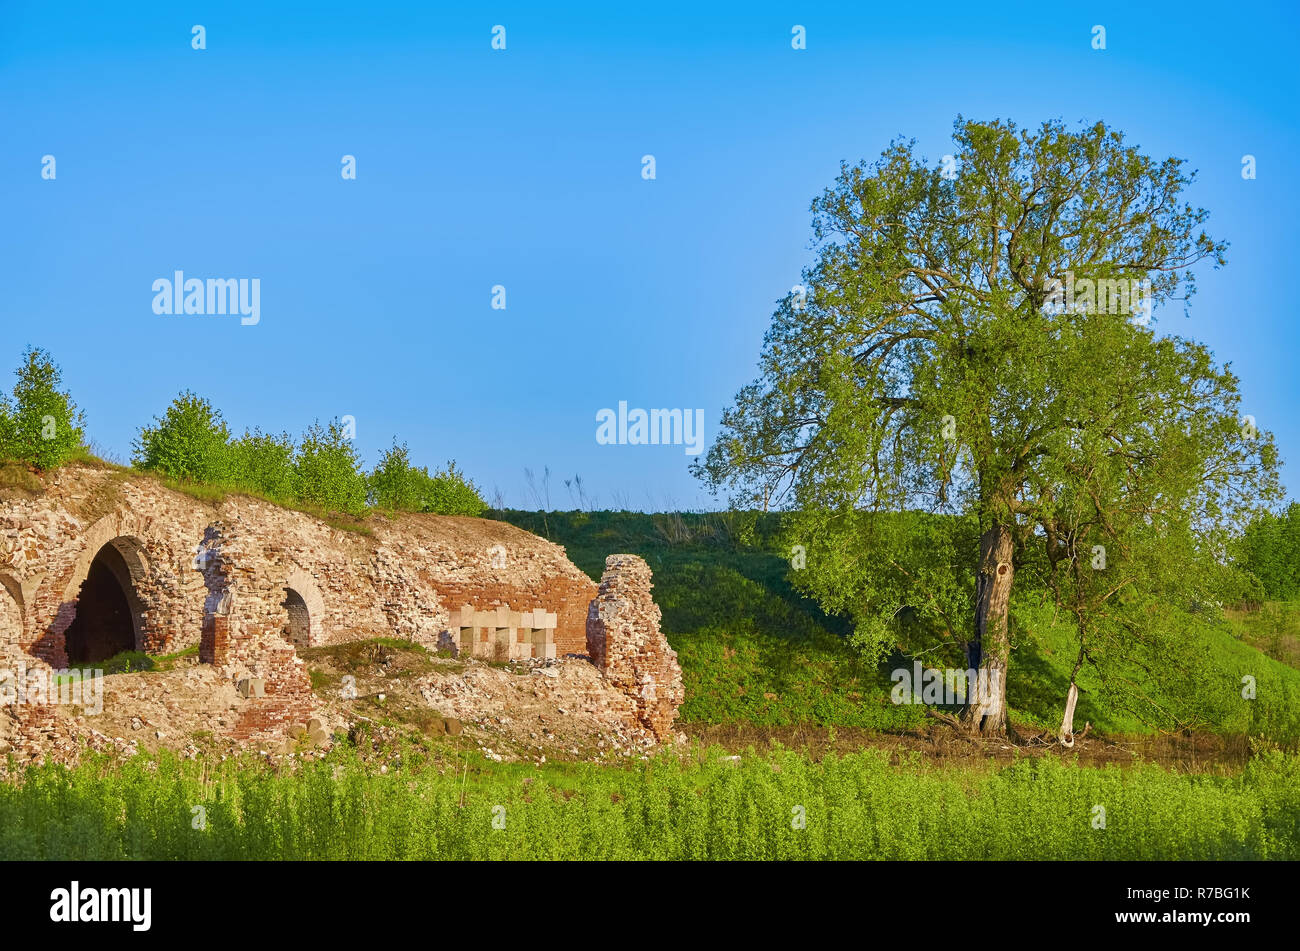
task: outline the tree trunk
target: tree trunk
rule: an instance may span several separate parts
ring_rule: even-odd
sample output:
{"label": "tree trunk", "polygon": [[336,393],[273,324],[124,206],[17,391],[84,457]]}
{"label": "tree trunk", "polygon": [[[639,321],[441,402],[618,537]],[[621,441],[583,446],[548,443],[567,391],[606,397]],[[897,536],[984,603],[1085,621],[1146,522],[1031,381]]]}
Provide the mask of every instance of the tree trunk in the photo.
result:
{"label": "tree trunk", "polygon": [[1069,686],[1062,722],[1058,736],[1059,741],[1065,746],[1070,747],[1074,746],[1073,729],[1073,720],[1079,692],[1077,685],[1072,679]]}
{"label": "tree trunk", "polygon": [[[1073,729],[1073,722],[1078,696],[1077,677],[1084,661],[1085,655],[1086,628],[1083,615],[1080,609],[1076,613],[1080,647],[1076,662],[1071,672],[1069,685],[1061,727],[1057,737],[1064,746],[1070,747],[1074,746]],[[1076,579],[1079,574],[1076,569]]]}
{"label": "tree trunk", "polygon": [[1006,676],[1009,653],[1009,599],[1013,578],[1013,541],[1009,528],[995,522],[981,537],[979,570],[977,581],[974,637],[969,646],[969,665],[978,671],[980,690],[969,700],[961,718],[967,729],[989,735],[1005,735],[1007,731],[1006,712]]}

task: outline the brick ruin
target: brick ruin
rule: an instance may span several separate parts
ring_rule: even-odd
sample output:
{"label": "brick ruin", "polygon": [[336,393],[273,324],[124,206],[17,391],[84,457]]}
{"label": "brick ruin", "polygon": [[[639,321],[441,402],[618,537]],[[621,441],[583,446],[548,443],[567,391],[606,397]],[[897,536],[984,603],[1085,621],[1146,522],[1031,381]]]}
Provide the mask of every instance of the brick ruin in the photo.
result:
{"label": "brick ruin", "polygon": [[419,515],[371,516],[364,532],[340,529],[308,515],[239,495],[209,504],[165,487],[152,477],[75,465],[44,476],[45,492],[0,498],[0,667],[89,665],[127,649],[162,655],[197,646],[200,661],[240,687],[244,709],[224,733],[239,740],[276,735],[312,717],[315,700],[298,649],[382,637],[398,638],[487,660],[546,661],[588,651],[611,685],[636,697],[637,714],[658,739],[668,739],[682,687],[675,656],[658,631],[659,612],[650,599],[649,568],[632,556],[612,556],[600,589],[566,557],[563,548],[508,524],[484,519]]}
{"label": "brick ruin", "polygon": [[645,561],[637,556],[623,554],[608,556],[597,597],[590,602],[586,628],[588,651],[592,662],[613,685],[633,699],[638,719],[660,738],[669,735],[684,693],[678,657],[660,632],[661,611],[651,598],[651,572]]}

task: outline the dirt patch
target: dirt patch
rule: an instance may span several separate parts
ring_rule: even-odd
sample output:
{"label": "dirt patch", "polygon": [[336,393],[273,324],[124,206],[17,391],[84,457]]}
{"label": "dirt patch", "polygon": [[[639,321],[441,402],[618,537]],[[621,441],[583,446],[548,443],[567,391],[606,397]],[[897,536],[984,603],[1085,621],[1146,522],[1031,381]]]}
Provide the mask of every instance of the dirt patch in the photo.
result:
{"label": "dirt patch", "polygon": [[679,724],[679,728],[694,740],[738,752],[752,749],[762,751],[780,747],[804,751],[814,759],[874,748],[890,753],[894,764],[918,755],[937,765],[967,767],[977,763],[1009,764],[1025,757],[1053,757],[1087,766],[1156,764],[1181,772],[1205,772],[1232,771],[1244,766],[1252,751],[1246,737],[1225,738],[1207,734],[1102,737],[1094,735],[1076,739],[1074,747],[1066,748],[1047,736],[1017,732],[1014,738],[994,739],[968,735],[943,724],[934,723],[912,730],[890,733],[857,728],[835,728],[806,725],[783,727],[763,727],[746,724]]}

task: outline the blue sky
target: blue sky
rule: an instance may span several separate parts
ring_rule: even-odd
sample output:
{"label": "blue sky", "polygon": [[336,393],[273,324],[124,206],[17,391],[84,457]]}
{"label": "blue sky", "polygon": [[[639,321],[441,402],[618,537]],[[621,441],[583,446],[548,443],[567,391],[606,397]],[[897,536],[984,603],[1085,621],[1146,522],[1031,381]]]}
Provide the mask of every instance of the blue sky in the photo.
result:
{"label": "blue sky", "polygon": [[[682,508],[718,506],[689,475],[683,446],[598,445],[595,413],[615,406],[704,408],[706,441],[713,438],[721,410],[751,377],[772,309],[810,259],[809,201],[833,181],[840,161],[876,156],[894,136],[914,137],[932,160],[949,151],[953,118],[1105,120],[1152,154],[1184,156],[1200,174],[1190,200],[1211,210],[1210,232],[1231,242],[1226,270],[1203,269],[1190,317],[1158,312],[1161,328],[1202,339],[1241,376],[1246,411],[1276,434],[1290,491],[1299,445],[1296,306],[1283,289],[1300,253],[1296,49],[1300,16],[1292,4],[1182,4],[1145,12],[1128,3],[912,5],[811,4],[497,5],[468,13],[428,3],[0,3],[0,278],[0,367],[13,366],[28,342],[53,351],[100,447],[126,460],[134,432],[186,387],[212,399],[234,428],[301,431],[312,420],[352,414],[367,465],[398,435],[431,467],[453,457],[491,497],[533,508],[523,471],[551,469],[551,505],[573,506],[561,481],[578,473],[598,504]],[[151,283],[179,269],[194,277],[259,277],[261,322],[154,315]],[[807,50],[790,49],[792,25],[806,26]],[[356,156],[357,180],[341,179],[342,155]],[[1107,50],[1090,48],[1094,24],[1107,27]],[[507,50],[490,48],[493,25],[506,26]],[[641,179],[641,156],[655,155],[657,179]],[[41,157],[55,155],[57,179],[41,179]],[[191,49],[192,25],[206,27],[206,50]],[[1255,181],[1240,177],[1245,153],[1259,163]],[[506,310],[491,309],[491,288],[506,287]]]}

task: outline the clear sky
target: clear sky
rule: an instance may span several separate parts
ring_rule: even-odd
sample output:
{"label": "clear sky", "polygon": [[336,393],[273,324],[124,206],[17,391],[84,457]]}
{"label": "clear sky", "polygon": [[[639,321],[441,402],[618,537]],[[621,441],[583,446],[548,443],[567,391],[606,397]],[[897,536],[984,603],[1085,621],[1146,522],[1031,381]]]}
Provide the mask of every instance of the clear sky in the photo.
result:
{"label": "clear sky", "polygon": [[[1190,200],[1211,210],[1210,232],[1231,242],[1224,271],[1202,270],[1190,317],[1159,311],[1160,328],[1202,339],[1241,376],[1246,410],[1277,437],[1292,498],[1300,449],[1297,304],[1285,288],[1300,255],[1299,13],[1295,4],[1012,3],[924,4],[500,4],[469,12],[430,2],[59,3],[0,0],[0,365],[7,373],[28,343],[52,350],[100,448],[126,461],[134,433],[185,387],[212,399],[233,427],[299,432],[314,419],[353,415],[366,465],[398,434],[422,465],[454,458],[493,500],[535,508],[523,471],[551,469],[551,505],[574,507],[561,481],[578,473],[598,504],[656,508],[718,507],[688,473],[684,446],[599,445],[595,414],[624,400],[630,407],[703,408],[707,442],[736,390],[751,379],[772,308],[810,259],[809,201],[834,180],[840,161],[875,157],[894,136],[913,137],[933,161],[949,151],[953,118],[1105,120],[1152,154],[1184,156],[1200,174]],[[152,284],[179,269],[189,277],[260,279],[260,321],[155,315]],[[1256,155],[1257,179],[1242,180],[1242,155]],[[807,49],[791,49],[793,25],[806,27]],[[340,176],[343,155],[356,156],[356,180]],[[206,50],[191,48],[194,24],[206,27]],[[1092,49],[1093,25],[1106,27],[1106,50]],[[492,50],[492,28],[506,27],[506,50]],[[506,309],[492,309],[492,286],[506,287]],[[55,180],[42,179],[42,156],[55,156]],[[655,155],[655,180],[642,179],[644,154]]]}

